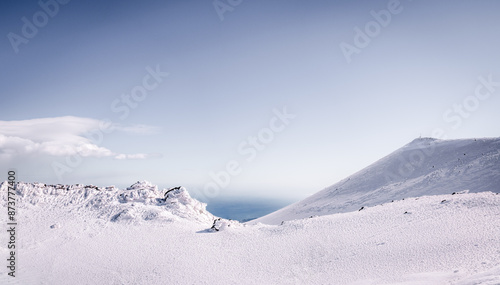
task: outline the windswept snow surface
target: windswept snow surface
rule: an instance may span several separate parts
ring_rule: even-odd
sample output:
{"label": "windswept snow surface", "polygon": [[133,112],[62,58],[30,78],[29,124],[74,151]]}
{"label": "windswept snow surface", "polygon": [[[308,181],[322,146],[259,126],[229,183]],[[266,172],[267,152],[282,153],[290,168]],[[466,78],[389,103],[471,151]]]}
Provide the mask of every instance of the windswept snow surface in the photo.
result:
{"label": "windswept snow surface", "polygon": [[453,192],[465,190],[472,192],[478,192],[487,191],[500,192],[500,138],[448,140],[439,140],[431,138],[418,138],[378,161],[345,179],[303,200],[255,220],[251,223],[279,224],[284,221],[319,215],[356,211],[363,207],[372,206],[400,199],[430,195],[449,194]]}
{"label": "windswept snow surface", "polygon": [[[6,266],[0,266],[0,284],[279,284],[457,284],[461,285],[484,284],[500,284],[500,195],[491,192],[430,196],[400,200],[356,211],[285,222],[281,225],[247,225],[225,220],[219,223],[220,231],[210,231],[214,217],[204,210],[204,204],[192,199],[184,188],[170,192],[166,200],[162,200],[165,192],[146,182],[139,182],[127,190],[81,186],[50,186],[22,183],[18,184],[17,278],[8,277]],[[0,256],[7,257],[7,237],[5,233],[0,236]],[[6,215],[0,215],[2,225],[6,223]],[[5,210],[6,195],[2,195],[3,210]],[[1,190],[5,193],[5,182]]]}

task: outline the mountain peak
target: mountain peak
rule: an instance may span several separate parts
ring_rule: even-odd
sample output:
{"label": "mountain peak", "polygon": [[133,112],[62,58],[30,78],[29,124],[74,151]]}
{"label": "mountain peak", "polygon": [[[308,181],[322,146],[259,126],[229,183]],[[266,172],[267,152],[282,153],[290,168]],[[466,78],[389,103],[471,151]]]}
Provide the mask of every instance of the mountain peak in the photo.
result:
{"label": "mountain peak", "polygon": [[401,148],[402,149],[406,149],[413,148],[411,149],[422,148],[427,148],[441,141],[441,140],[435,138],[429,137],[418,137],[420,138],[416,138]]}
{"label": "mountain peak", "polygon": [[417,144],[425,142],[431,143],[440,140],[435,138],[429,137],[419,137],[417,138],[416,138],[409,143],[410,144]]}

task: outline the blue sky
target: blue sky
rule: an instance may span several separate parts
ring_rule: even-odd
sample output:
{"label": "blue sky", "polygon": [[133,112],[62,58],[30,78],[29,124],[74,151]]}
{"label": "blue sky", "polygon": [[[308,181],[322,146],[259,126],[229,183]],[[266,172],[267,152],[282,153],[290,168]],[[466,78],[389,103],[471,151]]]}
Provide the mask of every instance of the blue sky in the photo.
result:
{"label": "blue sky", "polygon": [[144,179],[164,187],[186,185],[193,195],[206,200],[219,196],[258,197],[299,199],[316,192],[359,170],[419,136],[446,138],[491,137],[499,135],[500,77],[499,55],[500,45],[499,1],[344,1],[68,1],[9,1],[0,3],[1,59],[2,112],[0,118],[0,153],[2,169],[17,168],[20,180],[53,183],[77,183],[125,186]]}

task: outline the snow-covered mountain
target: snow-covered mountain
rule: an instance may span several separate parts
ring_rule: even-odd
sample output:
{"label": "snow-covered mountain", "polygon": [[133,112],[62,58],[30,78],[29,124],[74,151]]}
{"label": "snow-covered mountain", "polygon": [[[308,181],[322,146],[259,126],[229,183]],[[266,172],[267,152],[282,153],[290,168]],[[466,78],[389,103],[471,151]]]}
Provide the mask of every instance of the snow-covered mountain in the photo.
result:
{"label": "snow-covered mountain", "polygon": [[429,138],[418,138],[392,153],[360,171],[325,189],[303,200],[260,218],[250,222],[255,223],[279,224],[284,221],[309,217],[319,215],[356,211],[364,207],[376,205],[406,198],[427,195],[449,194],[459,191],[480,192],[485,191],[500,192],[500,138],[445,140],[440,140]]}

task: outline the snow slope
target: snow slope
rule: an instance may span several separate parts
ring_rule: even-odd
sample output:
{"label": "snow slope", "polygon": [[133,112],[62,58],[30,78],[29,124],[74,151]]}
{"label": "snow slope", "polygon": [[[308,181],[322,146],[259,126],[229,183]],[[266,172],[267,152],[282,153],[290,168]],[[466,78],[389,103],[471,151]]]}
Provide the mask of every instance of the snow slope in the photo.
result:
{"label": "snow slope", "polygon": [[[145,181],[125,190],[72,186],[57,187],[20,183],[18,190],[18,268],[15,279],[6,275],[6,266],[0,266],[0,284],[278,284],[457,284],[461,285],[484,284],[500,284],[500,196],[490,192],[422,197],[402,200],[357,211],[286,222],[281,225],[264,225],[229,224],[218,232],[207,230],[211,225],[211,215],[205,212],[202,204],[190,198],[182,188],[164,202],[156,200],[163,198],[163,192]],[[0,243],[0,256],[7,256],[7,237],[2,233]],[[0,215],[2,225],[6,222],[5,215]],[[2,195],[3,207],[6,195]]]}
{"label": "snow slope", "polygon": [[410,197],[418,197],[424,195],[450,194],[455,191],[468,190],[472,192],[478,192],[487,191],[500,192],[500,138],[448,140],[440,140],[429,138],[419,138],[406,145],[362,170],[335,184],[303,200],[253,221],[252,223],[260,222],[270,224],[278,224],[284,221],[305,218],[312,216],[355,211],[363,207],[376,205]]}

